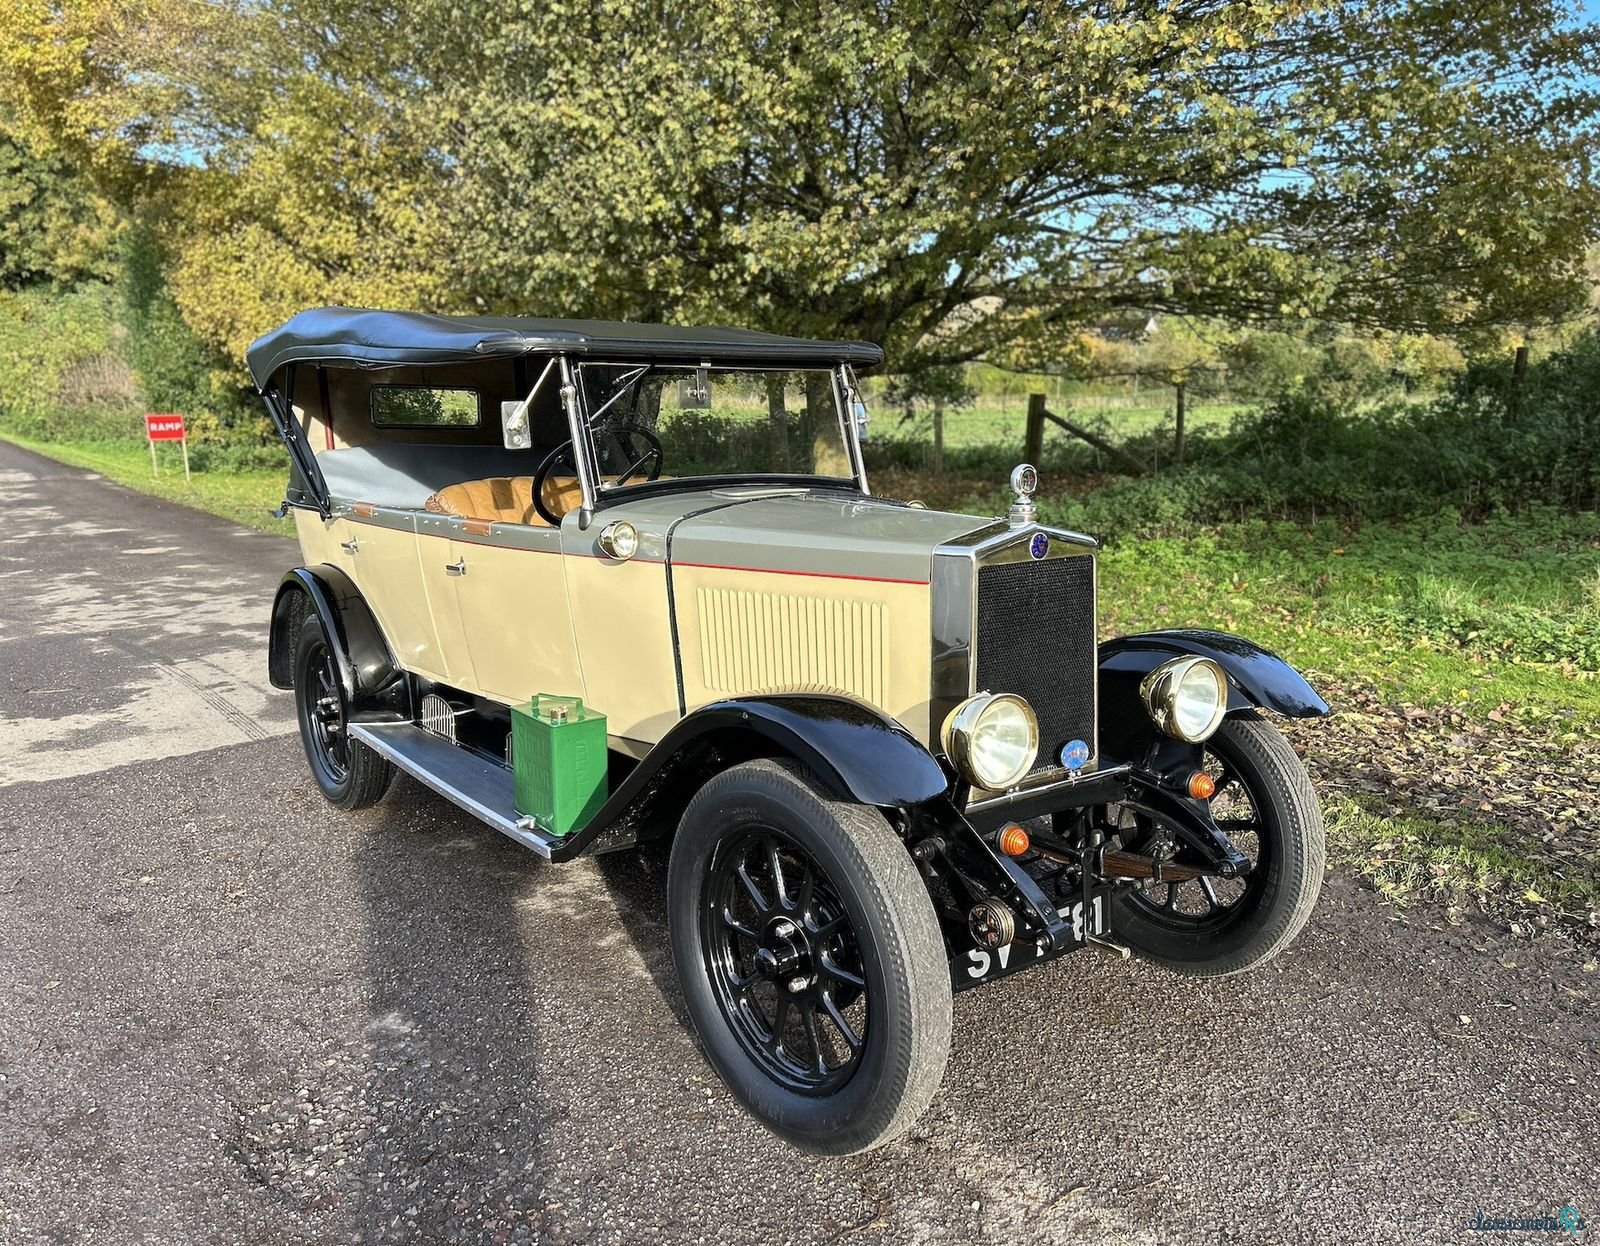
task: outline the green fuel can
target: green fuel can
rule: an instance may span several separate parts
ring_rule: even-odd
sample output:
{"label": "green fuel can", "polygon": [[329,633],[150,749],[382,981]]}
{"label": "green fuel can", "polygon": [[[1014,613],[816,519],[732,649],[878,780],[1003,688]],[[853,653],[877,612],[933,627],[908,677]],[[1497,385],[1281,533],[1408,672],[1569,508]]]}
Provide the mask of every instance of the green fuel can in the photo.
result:
{"label": "green fuel can", "polygon": [[608,747],[605,716],[587,709],[580,698],[538,695],[527,706],[512,706],[512,753],[517,814],[534,819],[543,831],[560,836],[583,828],[607,798]]}

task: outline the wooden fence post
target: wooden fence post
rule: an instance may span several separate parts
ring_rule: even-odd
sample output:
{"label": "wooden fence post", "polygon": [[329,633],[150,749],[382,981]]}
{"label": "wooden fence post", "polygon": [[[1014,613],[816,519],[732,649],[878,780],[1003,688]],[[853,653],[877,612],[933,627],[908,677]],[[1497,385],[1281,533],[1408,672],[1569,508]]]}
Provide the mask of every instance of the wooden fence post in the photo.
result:
{"label": "wooden fence post", "polygon": [[1044,393],[1029,394],[1025,432],[1024,461],[1037,466],[1042,454],[1042,447],[1047,397]]}
{"label": "wooden fence post", "polygon": [[1515,352],[1510,393],[1510,415],[1513,420],[1520,418],[1524,385],[1529,359],[1529,348],[1527,343],[1518,345]]}
{"label": "wooden fence post", "polygon": [[1182,464],[1184,460],[1185,446],[1186,382],[1179,380],[1175,386],[1175,409],[1176,421],[1174,453],[1176,464]]}

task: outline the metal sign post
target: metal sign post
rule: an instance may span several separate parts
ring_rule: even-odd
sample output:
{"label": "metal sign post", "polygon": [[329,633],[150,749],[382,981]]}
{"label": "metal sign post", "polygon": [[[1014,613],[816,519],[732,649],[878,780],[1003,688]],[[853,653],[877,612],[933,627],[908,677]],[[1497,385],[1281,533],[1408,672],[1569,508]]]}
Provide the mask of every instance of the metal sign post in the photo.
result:
{"label": "metal sign post", "polygon": [[158,474],[155,446],[156,441],[178,441],[182,450],[186,484],[190,482],[190,470],[187,452],[186,428],[183,414],[146,414],[144,417],[151,455],[153,476]]}

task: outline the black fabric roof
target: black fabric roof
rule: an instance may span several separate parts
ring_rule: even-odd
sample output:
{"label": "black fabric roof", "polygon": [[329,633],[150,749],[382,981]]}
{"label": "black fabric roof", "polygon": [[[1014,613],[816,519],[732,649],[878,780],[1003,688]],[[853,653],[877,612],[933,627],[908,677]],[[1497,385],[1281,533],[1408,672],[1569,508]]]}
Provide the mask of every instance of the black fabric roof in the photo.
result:
{"label": "black fabric roof", "polygon": [[583,320],[451,316],[330,307],[298,313],[280,328],[257,339],[247,350],[247,362],[258,388],[288,363],[306,362],[338,367],[371,368],[465,362],[483,358],[567,352],[605,357],[680,362],[772,362],[798,365],[844,363],[867,367],[884,361],[880,347],[866,342],[816,341],[728,327],[689,327]]}

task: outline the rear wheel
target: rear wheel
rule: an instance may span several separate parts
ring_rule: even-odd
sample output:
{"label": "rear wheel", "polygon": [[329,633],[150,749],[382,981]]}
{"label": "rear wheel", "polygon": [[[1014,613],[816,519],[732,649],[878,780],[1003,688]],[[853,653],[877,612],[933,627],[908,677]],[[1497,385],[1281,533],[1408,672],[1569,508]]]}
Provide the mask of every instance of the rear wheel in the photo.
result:
{"label": "rear wheel", "polygon": [[734,767],[709,782],[689,804],[673,846],[669,878],[669,915],[675,963],[690,1015],[708,1058],[735,1095],[772,1130],[802,1149],[843,1155],[881,1145],[907,1130],[928,1106],[942,1079],[951,1036],[951,993],[943,941],[927,889],[900,840],[878,810],[831,800],[798,766],[763,759]]}
{"label": "rear wheel", "polygon": [[[1120,897],[1113,924],[1115,936],[1144,957],[1193,976],[1222,976],[1249,970],[1277,956],[1306,925],[1320,892],[1325,862],[1324,830],[1320,807],[1303,764],[1277,728],[1252,713],[1230,716],[1205,746],[1207,768],[1216,786],[1210,803],[1213,817],[1238,850],[1253,862],[1249,872],[1232,880],[1206,877],[1177,883],[1152,883]],[[1123,827],[1123,839],[1134,852],[1160,854],[1173,837],[1147,815],[1121,815],[1113,808],[1113,821]]]}
{"label": "rear wheel", "polygon": [[348,735],[348,706],[335,655],[320,619],[313,613],[304,622],[297,647],[294,671],[294,684],[300,732],[312,775],[327,800],[342,810],[354,810],[371,805],[383,797],[393,778],[393,765],[371,749]]}

